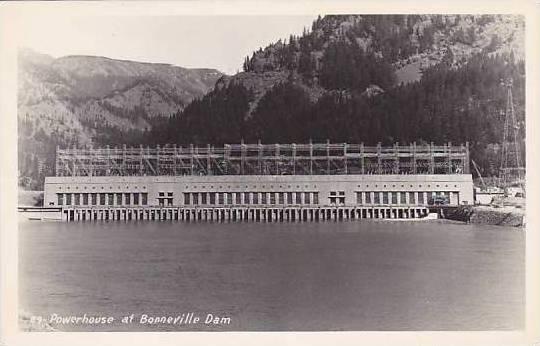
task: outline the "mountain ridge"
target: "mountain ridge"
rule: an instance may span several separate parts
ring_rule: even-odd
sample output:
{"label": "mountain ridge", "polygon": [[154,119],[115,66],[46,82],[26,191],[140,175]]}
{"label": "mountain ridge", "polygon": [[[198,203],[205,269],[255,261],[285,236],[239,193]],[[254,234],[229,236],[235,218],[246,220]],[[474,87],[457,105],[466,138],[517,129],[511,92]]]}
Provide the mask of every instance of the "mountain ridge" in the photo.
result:
{"label": "mountain ridge", "polygon": [[179,112],[194,99],[202,96],[214,87],[215,82],[224,75],[217,70],[209,68],[199,68],[191,69],[171,64],[142,62],[119,60],[101,56],[73,55],[56,58],[27,49],[21,49],[19,52],[18,93],[19,144],[21,151],[19,160],[21,175],[26,182],[22,185],[39,185],[44,173],[52,174],[55,146],[90,145],[99,145],[104,133],[108,133],[112,127],[124,131],[147,131],[152,127],[152,123],[163,117],[168,117]]}
{"label": "mountain ridge", "polygon": [[[297,84],[316,88],[320,86],[321,71],[324,67],[323,60],[329,46],[343,41],[360,47],[360,51],[373,54],[375,58],[385,61],[393,66],[397,84],[414,82],[420,79],[423,70],[447,60],[456,68],[476,54],[484,52],[493,55],[512,52],[518,61],[525,59],[524,38],[524,19],[520,16],[488,15],[331,15],[317,18],[313,23],[311,31],[304,31],[302,36],[291,35],[288,41],[279,40],[245,58],[244,72],[254,72],[253,78],[263,78],[264,73],[273,72],[280,76],[275,78],[274,85],[287,80],[282,76],[285,71],[290,74]],[[269,88],[252,88],[255,95],[249,110],[254,110],[259,100]],[[241,73],[225,77],[226,81],[242,82],[246,80]],[[320,96],[324,93],[318,91],[309,96]],[[254,81],[248,81],[253,85],[261,84]]]}

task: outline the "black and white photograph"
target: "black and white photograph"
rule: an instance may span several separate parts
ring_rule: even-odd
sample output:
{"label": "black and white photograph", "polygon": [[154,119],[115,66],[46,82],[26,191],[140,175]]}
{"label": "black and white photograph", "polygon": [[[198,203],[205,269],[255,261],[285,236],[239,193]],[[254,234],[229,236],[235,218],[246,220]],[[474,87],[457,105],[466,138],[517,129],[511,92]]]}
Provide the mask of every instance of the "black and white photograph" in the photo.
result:
{"label": "black and white photograph", "polygon": [[76,12],[65,3],[19,4],[20,15],[4,26],[17,32],[13,55],[13,114],[2,113],[2,122],[14,124],[8,147],[16,156],[4,168],[13,170],[15,179],[4,178],[14,193],[9,226],[2,226],[16,241],[10,261],[16,262],[13,317],[17,335],[50,337],[88,332],[152,332],[162,335],[226,336],[230,332],[284,332],[383,332],[520,332],[522,344],[532,343],[539,333],[528,318],[537,296],[529,296],[531,264],[530,221],[539,205],[531,205],[531,129],[533,125],[530,62],[532,54],[528,30],[532,25],[525,1],[503,13],[464,9],[429,12],[410,5],[403,11],[363,11],[360,3],[352,11],[313,6],[287,11],[243,11],[239,3],[221,3],[225,11],[188,11],[191,2],[168,3],[174,10],[159,13],[146,2],[88,3]]}

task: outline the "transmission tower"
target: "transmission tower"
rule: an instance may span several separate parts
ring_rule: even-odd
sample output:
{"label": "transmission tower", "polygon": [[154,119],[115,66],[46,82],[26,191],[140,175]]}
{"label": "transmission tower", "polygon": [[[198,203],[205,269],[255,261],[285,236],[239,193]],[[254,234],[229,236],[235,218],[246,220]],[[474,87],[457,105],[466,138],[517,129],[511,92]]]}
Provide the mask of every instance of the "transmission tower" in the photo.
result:
{"label": "transmission tower", "polygon": [[507,88],[507,102],[506,106],[501,157],[501,161],[499,173],[499,187],[506,187],[515,182],[519,183],[523,188],[524,174],[525,170],[521,162],[520,144],[518,140],[519,125],[516,119],[512,93],[513,80],[511,78],[500,83]]}

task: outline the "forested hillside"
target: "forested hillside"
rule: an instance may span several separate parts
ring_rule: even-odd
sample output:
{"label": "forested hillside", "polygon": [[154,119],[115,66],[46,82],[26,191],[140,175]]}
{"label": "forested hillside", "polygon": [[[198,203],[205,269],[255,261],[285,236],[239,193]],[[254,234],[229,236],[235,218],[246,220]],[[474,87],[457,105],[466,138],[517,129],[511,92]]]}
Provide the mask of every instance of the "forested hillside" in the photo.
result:
{"label": "forested hillside", "polygon": [[[513,79],[513,93],[520,135],[524,147],[525,128],[524,119],[525,76],[522,45],[522,21],[510,16],[330,16],[317,19],[312,29],[300,37],[291,36],[287,43],[279,42],[256,52],[244,62],[245,71],[235,76],[221,78],[212,92],[193,102],[161,126],[156,126],[144,138],[144,143],[213,144],[260,140],[264,143],[322,141],[365,143],[370,145],[399,143],[471,143],[471,156],[479,165],[485,176],[496,175],[499,164],[499,146],[502,141],[507,90],[500,82]],[[418,76],[404,80],[397,77],[399,70],[421,65]],[[141,142],[136,136],[131,142]]]}

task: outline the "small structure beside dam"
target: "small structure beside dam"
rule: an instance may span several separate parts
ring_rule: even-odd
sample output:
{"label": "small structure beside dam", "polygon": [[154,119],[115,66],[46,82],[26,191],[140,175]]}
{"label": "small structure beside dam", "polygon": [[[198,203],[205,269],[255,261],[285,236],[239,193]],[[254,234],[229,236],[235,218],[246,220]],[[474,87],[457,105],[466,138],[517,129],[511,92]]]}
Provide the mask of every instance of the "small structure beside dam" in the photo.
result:
{"label": "small structure beside dam", "polygon": [[220,220],[289,221],[356,219],[423,219],[433,210],[473,204],[473,183],[469,168],[469,145],[394,145],[389,147],[327,142],[302,144],[227,144],[222,147],[170,146],[156,147],[88,148],[56,149],[56,176],[45,178],[44,207],[60,208],[63,220]]}

